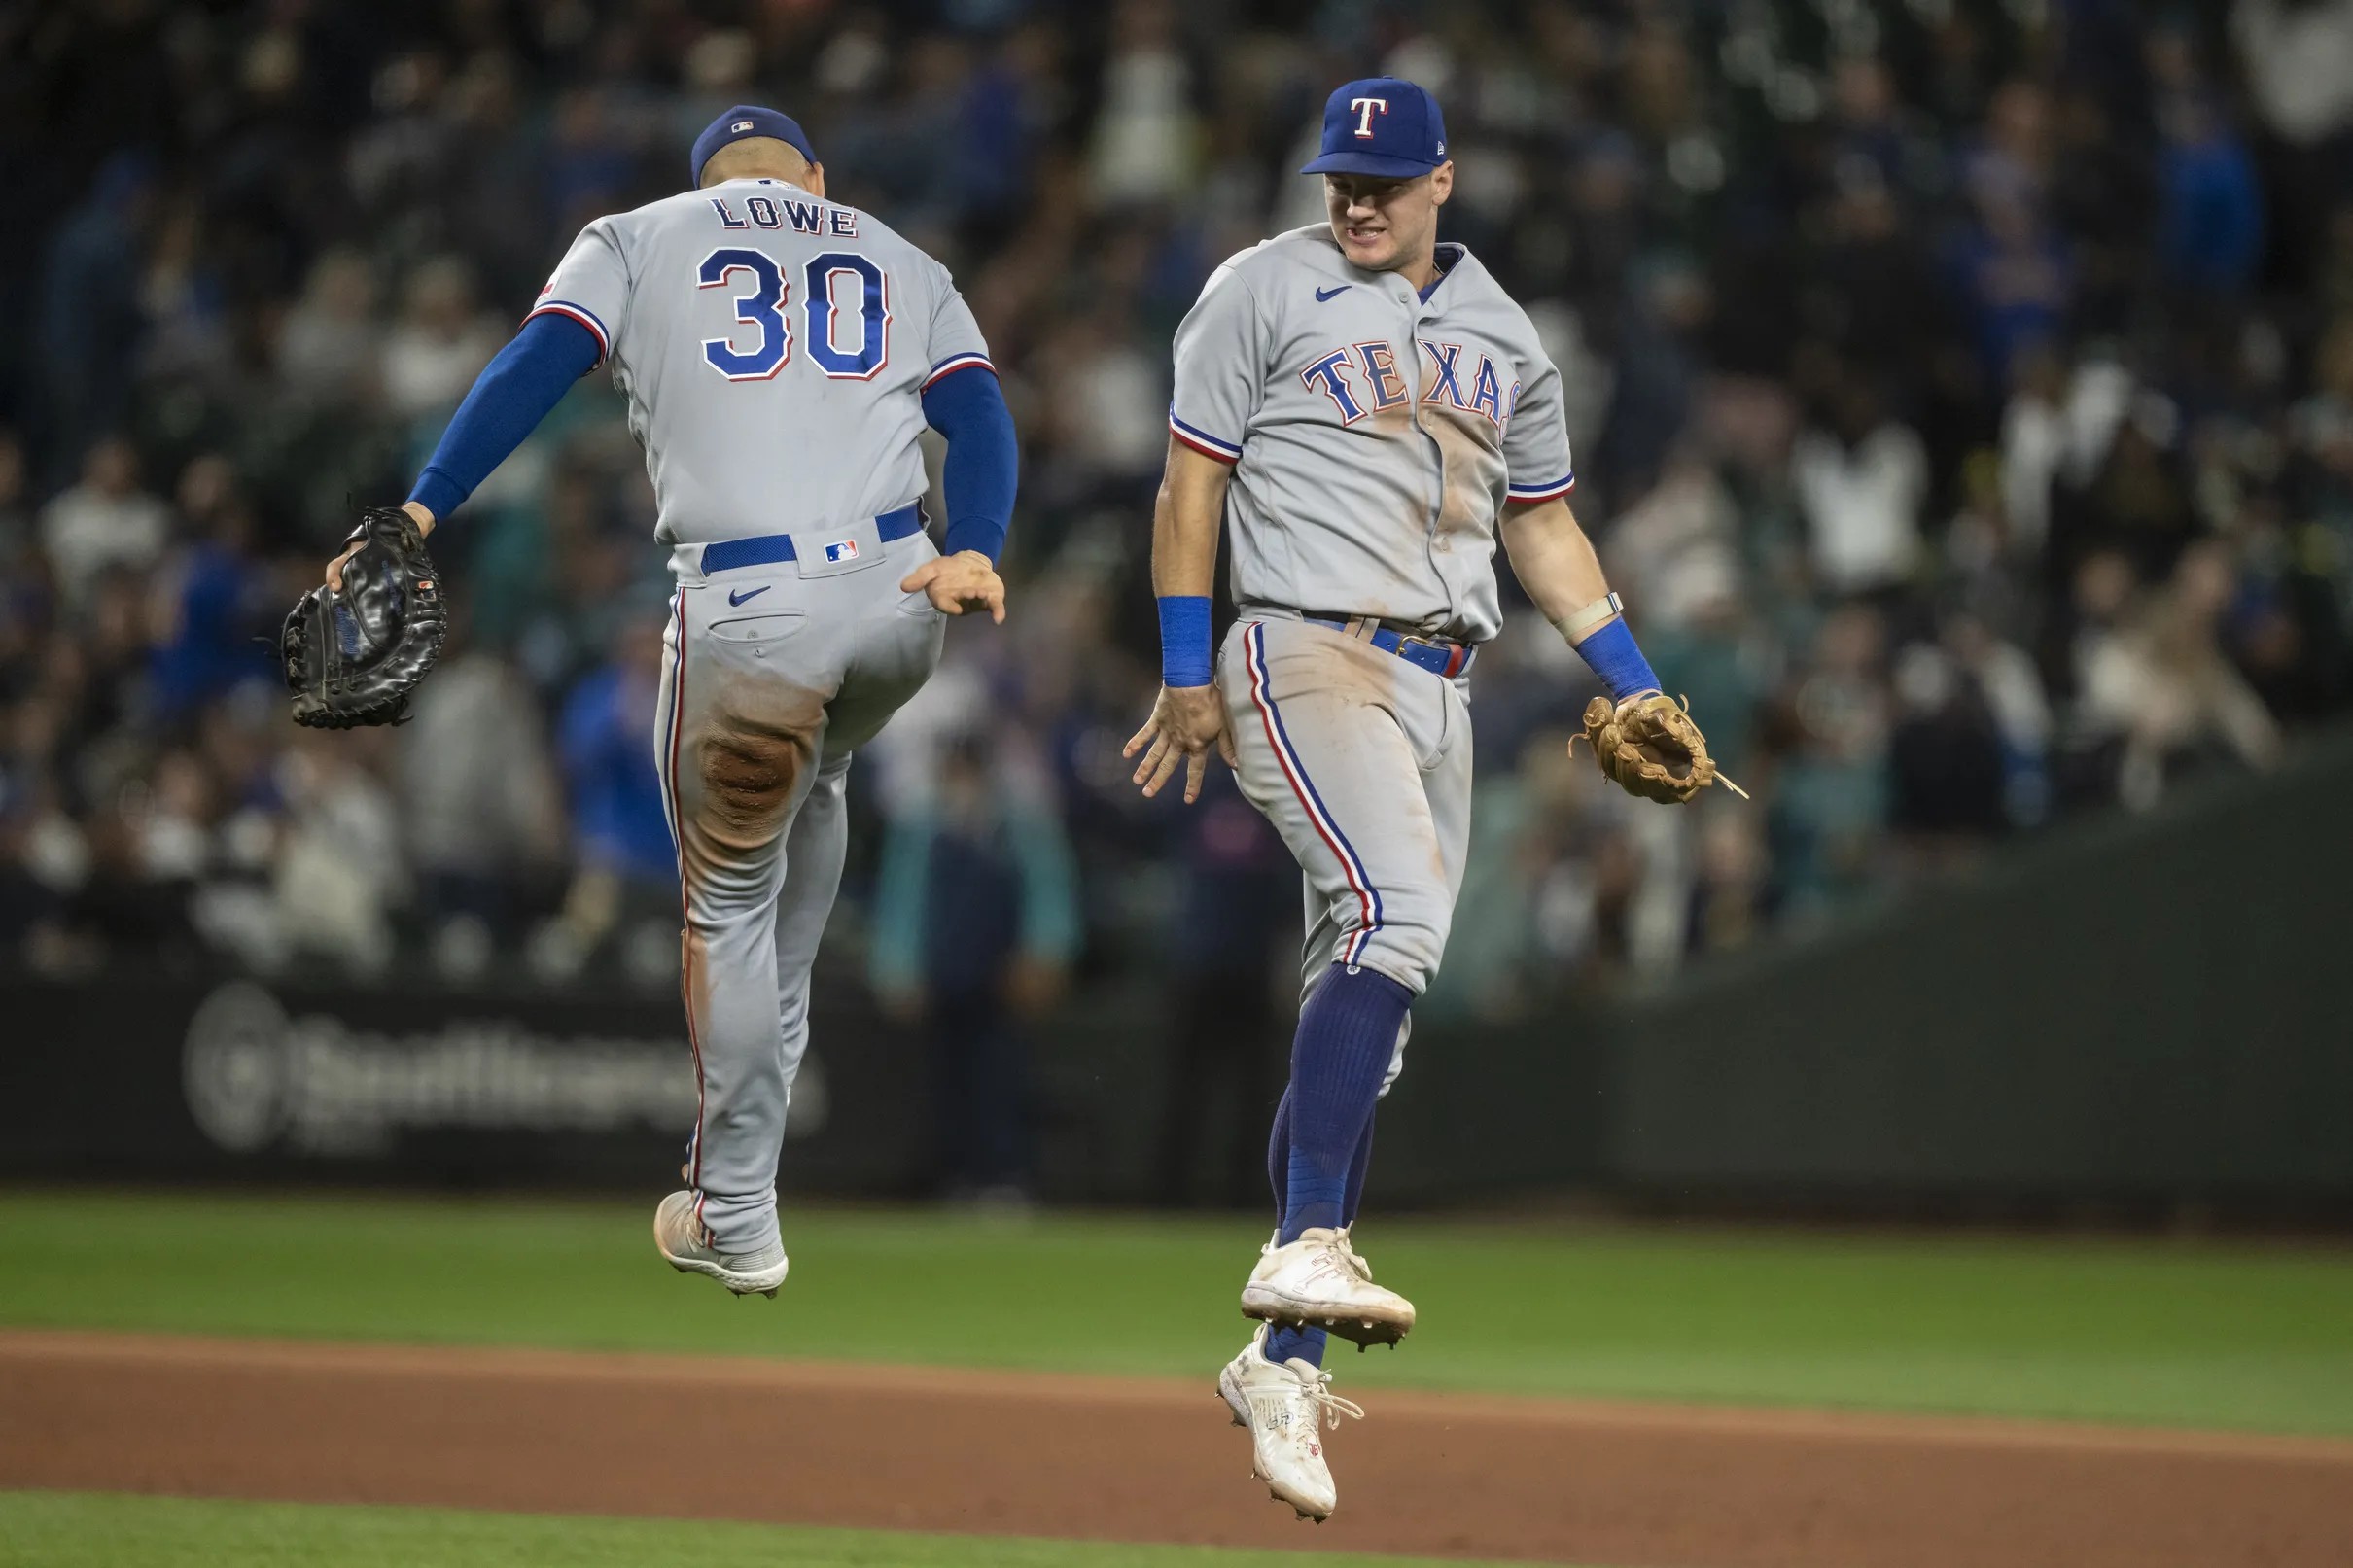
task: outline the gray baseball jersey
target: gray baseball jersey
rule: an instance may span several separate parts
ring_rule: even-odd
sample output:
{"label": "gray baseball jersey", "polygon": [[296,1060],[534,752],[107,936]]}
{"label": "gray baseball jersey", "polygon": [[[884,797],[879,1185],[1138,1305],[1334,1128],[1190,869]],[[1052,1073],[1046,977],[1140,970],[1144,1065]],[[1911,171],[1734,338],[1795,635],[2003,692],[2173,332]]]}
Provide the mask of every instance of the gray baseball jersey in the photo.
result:
{"label": "gray baseball jersey", "polygon": [[925,425],[920,394],[933,379],[989,361],[979,329],[945,268],[869,214],[771,179],[740,179],[671,196],[588,224],[553,273],[532,314],[564,314],[595,334],[646,455],[658,505],[657,538],[668,543],[695,543],[790,532],[886,513],[917,500],[927,487],[918,437]]}
{"label": "gray baseball jersey", "polygon": [[1493,636],[1501,623],[1492,558],[1503,505],[1564,496],[1574,483],[1559,377],[1525,312],[1462,246],[1439,247],[1451,265],[1423,298],[1402,275],[1365,272],[1348,262],[1326,224],[1293,230],[1236,255],[1215,271],[1176,335],[1172,432],[1188,445],[1235,466],[1227,500],[1234,593],[1241,605],[1376,619],[1474,644]]}
{"label": "gray baseball jersey", "polygon": [[[678,587],[666,639],[655,760],[679,857],[685,921],[682,981],[698,1082],[698,1118],[685,1167],[699,1216],[723,1253],[753,1253],[777,1239],[775,1181],[791,1087],[808,1039],[808,974],[835,894],[846,844],[845,780],[852,755],[927,679],[939,657],[943,618],[923,593],[901,593],[901,578],[938,551],[922,533],[885,539],[877,520],[924,493],[922,390],[944,375],[989,365],[978,327],[943,268],[868,214],[773,180],[741,179],[680,194],[588,225],[558,267],[532,314],[566,315],[597,336],[646,454]],[[712,559],[701,545],[776,535],[794,537],[794,558]]]}

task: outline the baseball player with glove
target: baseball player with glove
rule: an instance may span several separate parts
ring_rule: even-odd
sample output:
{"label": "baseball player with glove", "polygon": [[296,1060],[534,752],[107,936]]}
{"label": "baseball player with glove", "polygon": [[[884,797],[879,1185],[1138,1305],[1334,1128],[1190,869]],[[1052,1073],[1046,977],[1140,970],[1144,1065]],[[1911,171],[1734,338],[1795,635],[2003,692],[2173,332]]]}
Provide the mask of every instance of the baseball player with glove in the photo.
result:
{"label": "baseball player with glove", "polygon": [[[1413,83],[1379,78],[1342,86],[1326,104],[1320,155],[1303,171],[1323,176],[1329,222],[1269,239],[1219,266],[1176,335],[1171,444],[1154,518],[1153,574],[1162,628],[1164,690],[1127,749],[1146,795],[1183,772],[1185,799],[1194,799],[1212,749],[1235,768],[1243,790],[1280,831],[1305,873],[1307,923],[1301,1015],[1268,1154],[1281,1223],[1241,1291],[1242,1312],[1263,1322],[1217,1381],[1236,1422],[1252,1430],[1255,1473],[1303,1517],[1328,1517],[1337,1502],[1322,1429],[1362,1411],[1332,1394],[1321,1362],[1327,1331],[1363,1344],[1394,1343],[1415,1326],[1411,1302],[1378,1283],[1350,1239],[1369,1160],[1376,1102],[1401,1070],[1411,1004],[1439,965],[1463,870],[1472,791],[1467,674],[1501,618],[1492,555],[1500,541],[1524,589],[1608,689],[1584,717],[1605,774],[1646,798],[1683,802],[1715,778],[1702,734],[1680,706],[1663,694],[1565,499],[1573,483],[1559,377],[1527,316],[1466,249],[1434,239],[1454,177],[1438,103]],[[1212,659],[1210,608],[1219,532],[1229,522],[1238,621]]]}
{"label": "baseball player with glove", "polygon": [[[789,1097],[807,1040],[808,975],[843,869],[850,757],[927,680],[940,654],[945,616],[984,610],[1002,621],[1005,590],[995,569],[1014,502],[1017,451],[1012,424],[977,324],[944,268],[864,211],[827,198],[823,168],[797,123],[766,108],[736,107],[713,122],[691,149],[690,190],[587,225],[517,333],[469,392],[404,507],[371,512],[288,624],[283,646],[299,720],[335,725],[393,721],[440,645],[442,606],[421,540],[528,436],[580,374],[607,363],[646,455],[675,581],[654,746],[683,883],[683,989],[700,1103],[680,1190],[658,1205],[653,1237],[664,1259],[738,1293],[774,1295],[787,1274],[774,1193]],[[947,437],[945,547],[928,538],[920,434],[928,424]]]}

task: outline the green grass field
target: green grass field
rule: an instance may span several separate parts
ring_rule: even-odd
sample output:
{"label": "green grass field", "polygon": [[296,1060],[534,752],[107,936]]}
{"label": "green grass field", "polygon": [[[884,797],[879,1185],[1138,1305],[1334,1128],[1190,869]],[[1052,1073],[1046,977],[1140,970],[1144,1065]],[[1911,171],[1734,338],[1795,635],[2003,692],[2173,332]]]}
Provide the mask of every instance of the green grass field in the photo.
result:
{"label": "green grass field", "polygon": [[[2210,1243],[1469,1225],[1417,1219],[1368,1224],[1359,1238],[1382,1274],[1417,1301],[1422,1323],[1406,1349],[1335,1360],[1348,1388],[1398,1386],[1989,1413],[2353,1435],[2353,1251]],[[396,1341],[767,1354],[1208,1377],[1246,1337],[1231,1298],[1262,1237],[1253,1219],[1172,1220],[1090,1216],[1001,1224],[942,1211],[792,1211],[785,1223],[794,1272],[777,1303],[738,1302],[660,1267],[646,1236],[652,1204],[0,1193],[0,1324]],[[1048,1296],[1092,1304],[1077,1315],[1036,1306]]]}
{"label": "green grass field", "polygon": [[[2353,1250],[2195,1242],[1950,1237],[1412,1222],[1370,1224],[1360,1237],[1383,1275],[1416,1300],[1422,1323],[1404,1351],[1337,1359],[1346,1391],[1369,1398],[1384,1386],[1949,1411],[2353,1435]],[[785,1223],[794,1272],[778,1303],[738,1302],[658,1266],[647,1237],[651,1203],[0,1192],[0,1325],[753,1354],[1208,1377],[1245,1336],[1231,1298],[1262,1236],[1254,1221],[1089,1216],[1004,1222],[941,1211],[794,1210]],[[1341,1568],[1384,1559],[734,1525],[0,1492],[0,1568],[203,1568],[332,1563],[343,1568],[499,1568],[700,1563],[730,1556],[807,1568]],[[1044,1298],[1089,1305],[1042,1312]]]}
{"label": "green grass field", "polygon": [[[786,1564],[793,1568],[1415,1568],[1425,1559],[953,1536],[635,1519],[552,1517],[430,1510],[260,1504],[105,1495],[0,1492],[0,1568],[669,1568],[731,1562]],[[1445,1568],[1479,1568],[1453,1561]]]}

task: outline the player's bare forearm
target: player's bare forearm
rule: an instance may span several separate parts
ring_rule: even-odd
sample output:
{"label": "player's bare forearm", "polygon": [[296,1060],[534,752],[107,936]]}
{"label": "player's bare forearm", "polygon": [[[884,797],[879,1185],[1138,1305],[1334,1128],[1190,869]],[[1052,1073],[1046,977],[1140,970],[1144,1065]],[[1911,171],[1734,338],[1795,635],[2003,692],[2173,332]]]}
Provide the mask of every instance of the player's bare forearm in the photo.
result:
{"label": "player's bare forearm", "polygon": [[1151,572],[1155,595],[1211,595],[1213,591],[1216,549],[1231,467],[1172,439],[1169,444],[1163,481],[1155,501]]}
{"label": "player's bare forearm", "polygon": [[[1152,567],[1155,595],[1208,598],[1213,590],[1216,547],[1231,467],[1171,439],[1163,482],[1155,502]],[[1147,797],[1157,795],[1181,765],[1185,773],[1184,801],[1197,800],[1212,748],[1232,766],[1235,754],[1220,692],[1212,682],[1196,686],[1163,686],[1149,718],[1128,743],[1122,755],[1133,758],[1143,752],[1132,778]]]}
{"label": "player's bare forearm", "polygon": [[1607,595],[1609,587],[1595,549],[1564,498],[1527,505],[1507,505],[1498,530],[1518,581],[1546,619],[1556,623]]}

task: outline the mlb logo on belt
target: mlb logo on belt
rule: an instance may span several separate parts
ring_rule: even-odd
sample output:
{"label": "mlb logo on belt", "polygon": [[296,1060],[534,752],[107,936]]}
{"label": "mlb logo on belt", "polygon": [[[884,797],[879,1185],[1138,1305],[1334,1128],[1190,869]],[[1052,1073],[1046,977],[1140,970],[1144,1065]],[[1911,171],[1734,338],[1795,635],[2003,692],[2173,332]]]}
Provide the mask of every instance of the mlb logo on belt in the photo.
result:
{"label": "mlb logo on belt", "polygon": [[833,564],[858,558],[859,552],[858,542],[854,540],[847,540],[826,544],[824,549],[825,563]]}

